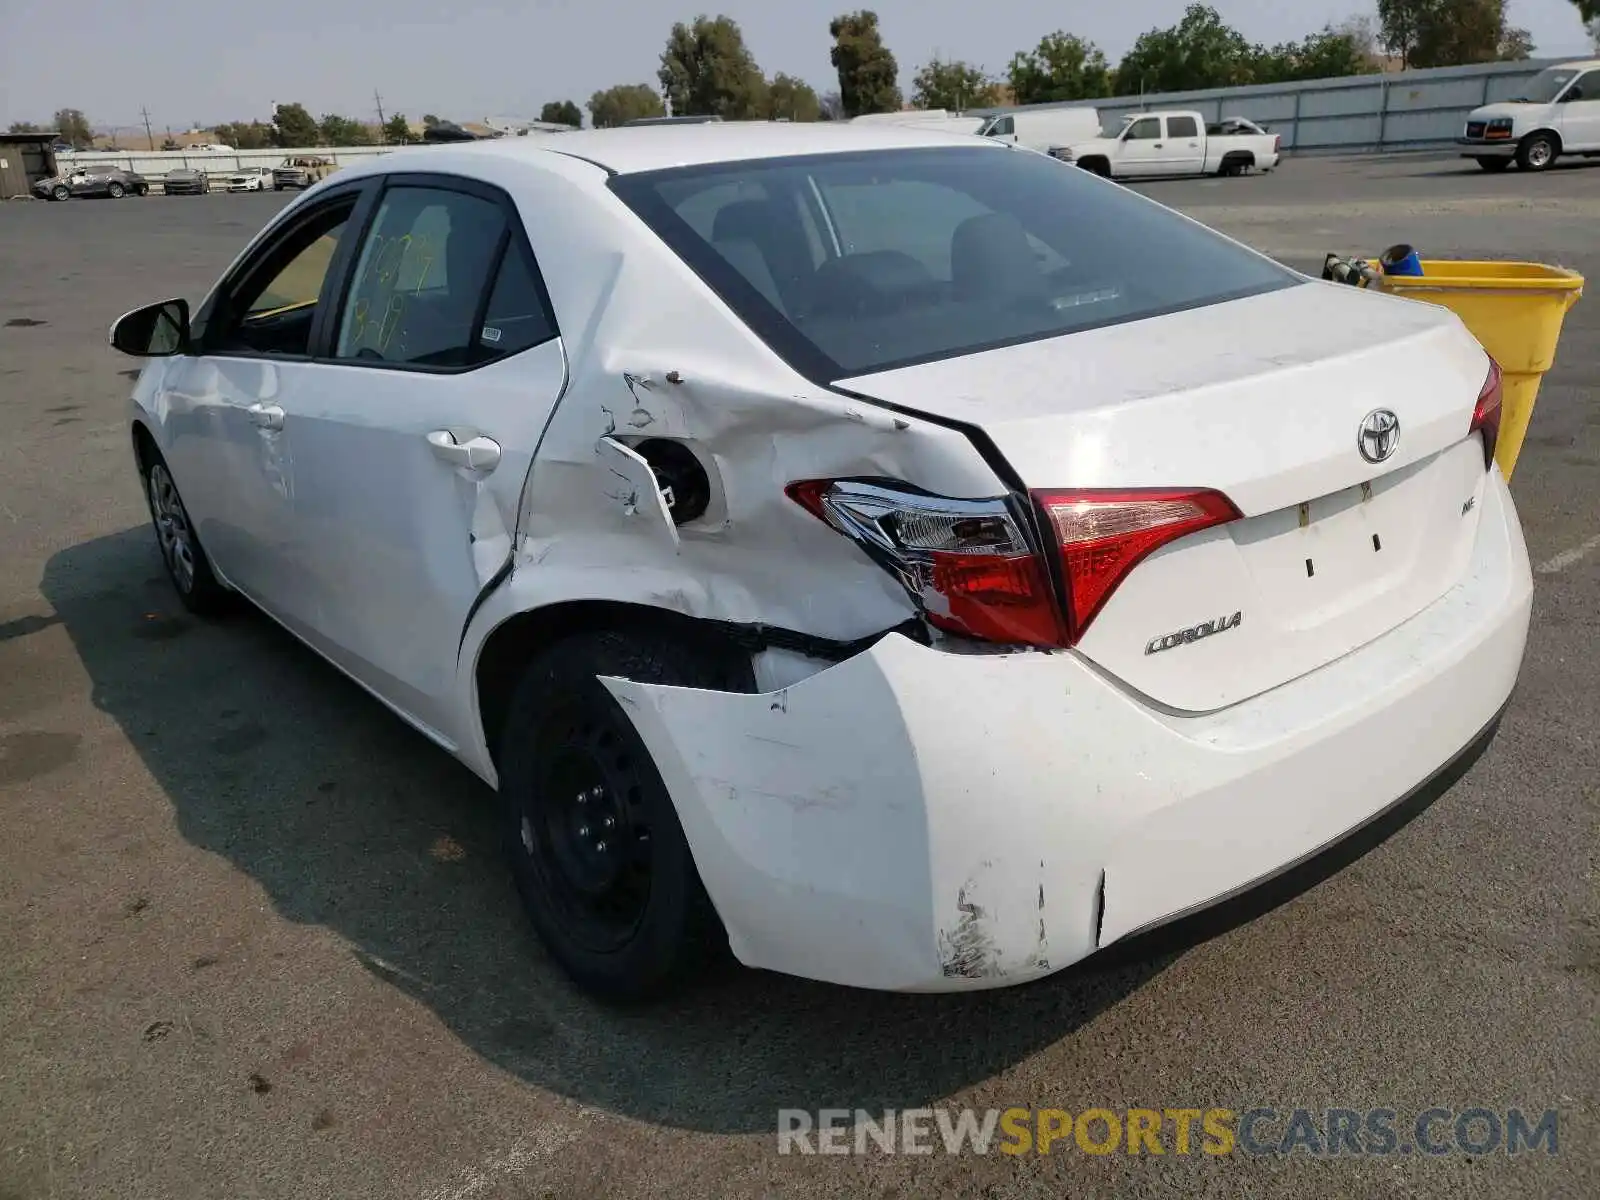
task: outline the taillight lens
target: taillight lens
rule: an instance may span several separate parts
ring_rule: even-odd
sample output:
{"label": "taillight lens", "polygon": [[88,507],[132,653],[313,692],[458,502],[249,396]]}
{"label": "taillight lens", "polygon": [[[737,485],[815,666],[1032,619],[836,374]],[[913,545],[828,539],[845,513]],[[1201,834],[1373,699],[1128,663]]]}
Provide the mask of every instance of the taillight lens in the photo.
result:
{"label": "taillight lens", "polygon": [[1487,471],[1494,460],[1501,421],[1503,392],[1503,373],[1497,362],[1491,358],[1489,362],[1489,372],[1476,403],[1469,432],[1481,432],[1485,466]]}
{"label": "taillight lens", "polygon": [[1187,535],[1240,517],[1237,508],[1221,493],[1210,490],[1036,491],[1032,493],[1060,547],[1063,578],[1067,589],[1066,624],[1070,643],[1076,643],[1121,581],[1142,560],[1157,549]]}
{"label": "taillight lens", "polygon": [[850,480],[815,480],[792,483],[786,490],[795,501],[836,530],[858,542],[874,560],[898,578],[929,623],[946,631],[996,642],[1061,648],[1075,644],[1126,574],[1154,550],[1188,534],[1239,517],[1237,509],[1221,494],[1210,490],[1037,491],[1032,494],[1057,545],[1066,592],[1064,605],[1055,594],[1046,563],[1035,553],[1004,499],[956,500],[916,492],[896,484]]}
{"label": "taillight lens", "polygon": [[1004,499],[959,500],[933,496],[891,484],[851,480],[810,480],[790,484],[786,490],[790,497],[836,530],[858,542],[871,557],[899,580],[929,623],[945,631],[999,643],[1057,647],[1065,645],[1060,616],[1045,566],[1033,551]]}

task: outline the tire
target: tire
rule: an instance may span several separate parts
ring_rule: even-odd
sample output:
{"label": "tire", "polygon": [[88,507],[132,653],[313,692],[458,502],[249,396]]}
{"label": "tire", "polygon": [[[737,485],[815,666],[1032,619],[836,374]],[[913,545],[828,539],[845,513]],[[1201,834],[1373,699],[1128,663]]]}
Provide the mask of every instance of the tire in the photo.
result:
{"label": "tire", "polygon": [[122,184],[114,181],[107,185],[107,196],[113,200],[122,198],[125,194],[125,190]]}
{"label": "tire", "polygon": [[726,935],[703,886],[670,795],[630,720],[597,676],[615,675],[649,683],[753,691],[748,663],[719,666],[716,651],[697,650],[694,641],[626,629],[576,634],[547,648],[528,665],[513,695],[501,741],[501,814],[506,851],[528,918],[552,956],[579,986],[609,1000],[640,1000],[682,988],[726,951]]}
{"label": "tire", "polygon": [[144,453],[150,460],[141,464],[145,495],[161,557],[169,578],[185,608],[199,616],[217,616],[229,609],[233,596],[216,579],[165,460],[147,442]]}
{"label": "tire", "polygon": [[1516,158],[1519,169],[1534,172],[1546,170],[1555,162],[1559,154],[1559,148],[1555,138],[1552,134],[1540,132],[1529,136],[1518,147]]}
{"label": "tire", "polygon": [[1511,164],[1511,158],[1484,156],[1475,158],[1478,167],[1490,173],[1499,173],[1505,171]]}
{"label": "tire", "polygon": [[150,189],[149,184],[141,184],[136,186],[135,191],[136,196],[142,198],[148,196]]}
{"label": "tire", "polygon": [[69,200],[71,196],[70,189],[64,185],[59,185],[52,189],[51,196],[54,201],[61,202]]}

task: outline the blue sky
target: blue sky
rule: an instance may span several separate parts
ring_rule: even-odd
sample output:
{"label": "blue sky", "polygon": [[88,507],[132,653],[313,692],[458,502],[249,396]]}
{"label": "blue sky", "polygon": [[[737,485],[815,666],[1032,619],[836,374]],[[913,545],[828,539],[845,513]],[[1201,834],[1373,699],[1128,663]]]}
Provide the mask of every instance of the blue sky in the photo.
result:
{"label": "blue sky", "polygon": [[[985,5],[971,0],[724,0],[676,7],[649,0],[272,0],[260,4],[207,0],[112,4],[102,0],[0,0],[0,129],[16,120],[45,120],[60,106],[81,107],[96,126],[133,128],[147,105],[157,132],[269,114],[272,102],[301,101],[315,114],[371,115],[377,89],[387,113],[402,112],[415,121],[426,111],[459,120],[535,115],[546,100],[572,98],[582,106],[594,91],[618,82],[653,82],[660,52],[672,21],[720,11],[738,20],[762,69],[801,76],[822,91],[837,86],[828,58],[827,22],[838,10],[873,6],[905,78],[930,57],[964,58],[999,73],[1014,52],[1059,27],[1095,40],[1114,61],[1142,31],[1176,22],[1186,0],[1119,0],[1115,4],[1030,0]],[[1375,7],[1372,0],[1213,0],[1226,19],[1254,41],[1280,42]],[[1509,0],[1513,23],[1531,29],[1541,54],[1583,53],[1589,45],[1571,0]]]}

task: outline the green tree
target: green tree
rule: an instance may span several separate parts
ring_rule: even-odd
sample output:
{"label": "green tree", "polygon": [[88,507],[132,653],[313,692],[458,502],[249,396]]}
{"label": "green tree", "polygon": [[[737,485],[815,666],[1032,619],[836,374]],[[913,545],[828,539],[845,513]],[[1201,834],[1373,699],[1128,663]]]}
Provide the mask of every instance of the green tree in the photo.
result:
{"label": "green tree", "polygon": [[962,61],[947,61],[936,58],[918,69],[913,78],[912,106],[922,109],[942,109],[960,111],[969,108],[984,108],[998,103],[998,85],[980,68]]}
{"label": "green tree", "polygon": [[238,149],[259,149],[273,145],[274,127],[257,120],[248,122],[241,121],[216,125],[212,131],[220,142]]}
{"label": "green tree", "polygon": [[336,114],[325,114],[319,123],[318,131],[322,141],[331,146],[354,146],[371,144],[371,136],[362,122]]}
{"label": "green tree", "polygon": [[1573,0],[1574,5],[1578,8],[1581,19],[1587,24],[1591,26],[1590,33],[1600,35],[1600,30],[1593,28],[1593,24],[1600,21],[1600,0]]}
{"label": "green tree", "polygon": [[582,112],[576,104],[568,99],[560,102],[548,102],[542,107],[540,119],[542,122],[567,125],[577,128],[582,127]]}
{"label": "green tree", "polygon": [[292,148],[312,146],[318,144],[319,131],[317,123],[301,103],[278,104],[271,120],[275,130],[273,140],[278,146]]}
{"label": "green tree", "polygon": [[383,143],[390,145],[405,145],[411,142],[413,138],[409,123],[403,114],[396,113],[385,122],[381,131]]}
{"label": "green tree", "polygon": [[817,94],[810,85],[799,79],[779,72],[769,83],[766,92],[766,115],[770,120],[785,119],[794,122],[812,122],[822,118],[822,105]]}
{"label": "green tree", "polygon": [[1013,103],[1020,105],[1104,97],[1112,95],[1111,72],[1104,55],[1095,44],[1063,31],[1058,31],[1045,36],[1034,50],[1015,54],[1007,70],[1007,78],[1013,94]]}
{"label": "green tree", "polygon": [[1521,61],[1532,57],[1536,49],[1530,31],[1515,27],[1507,27],[1503,33],[1499,48],[1499,59],[1506,61]]}
{"label": "green tree", "polygon": [[1330,26],[1300,42],[1285,43],[1270,49],[1258,47],[1253,71],[1254,82],[1263,83],[1335,78],[1374,72],[1379,69],[1368,44],[1362,41],[1359,33],[1351,30],[1337,30]]}
{"label": "green tree", "polygon": [[587,104],[593,125],[598,128],[618,126],[629,120],[666,115],[662,97],[647,83],[619,85],[594,93]]}
{"label": "green tree", "polygon": [[726,16],[709,17],[701,15],[690,24],[675,23],[660,58],[658,79],[674,115],[712,115],[732,120],[758,118],[765,108],[766,82],[747,47],[737,22]]}
{"label": "green tree", "polygon": [[836,16],[830,23],[829,32],[835,43],[830,52],[830,59],[838,74],[843,112],[849,117],[872,113],[898,111],[902,106],[902,95],[898,85],[898,63],[884,44],[878,28],[878,15],[868,9]]}
{"label": "green tree", "polygon": [[63,141],[79,149],[91,147],[93,143],[93,133],[87,119],[82,111],[74,108],[64,108],[54,113],[55,132],[59,133]]}
{"label": "green tree", "polygon": [[14,133],[37,133],[48,132],[32,122],[24,121],[14,121],[9,127],[9,132]]}
{"label": "green tree", "polygon": [[1378,0],[1378,13],[1382,39],[1388,50],[1400,56],[1406,67],[1421,68],[1480,63],[1521,56],[1533,47],[1527,31],[1508,26],[1506,18],[1506,0]]}
{"label": "green tree", "polygon": [[1170,28],[1151,30],[1139,37],[1116,71],[1117,90],[1122,93],[1177,91],[1242,85],[1252,82],[1257,51],[1238,31],[1225,24],[1216,10],[1205,4],[1190,4],[1178,24]]}

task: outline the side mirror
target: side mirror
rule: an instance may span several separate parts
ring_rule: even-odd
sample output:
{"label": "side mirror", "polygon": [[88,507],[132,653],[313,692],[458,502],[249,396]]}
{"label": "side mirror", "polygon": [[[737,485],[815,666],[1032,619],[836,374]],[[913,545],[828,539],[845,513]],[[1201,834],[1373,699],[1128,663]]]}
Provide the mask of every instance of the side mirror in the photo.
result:
{"label": "side mirror", "polygon": [[190,345],[190,316],[187,300],[178,298],[136,309],[120,317],[111,328],[109,341],[113,348],[131,356],[143,358],[171,356],[186,353]]}

